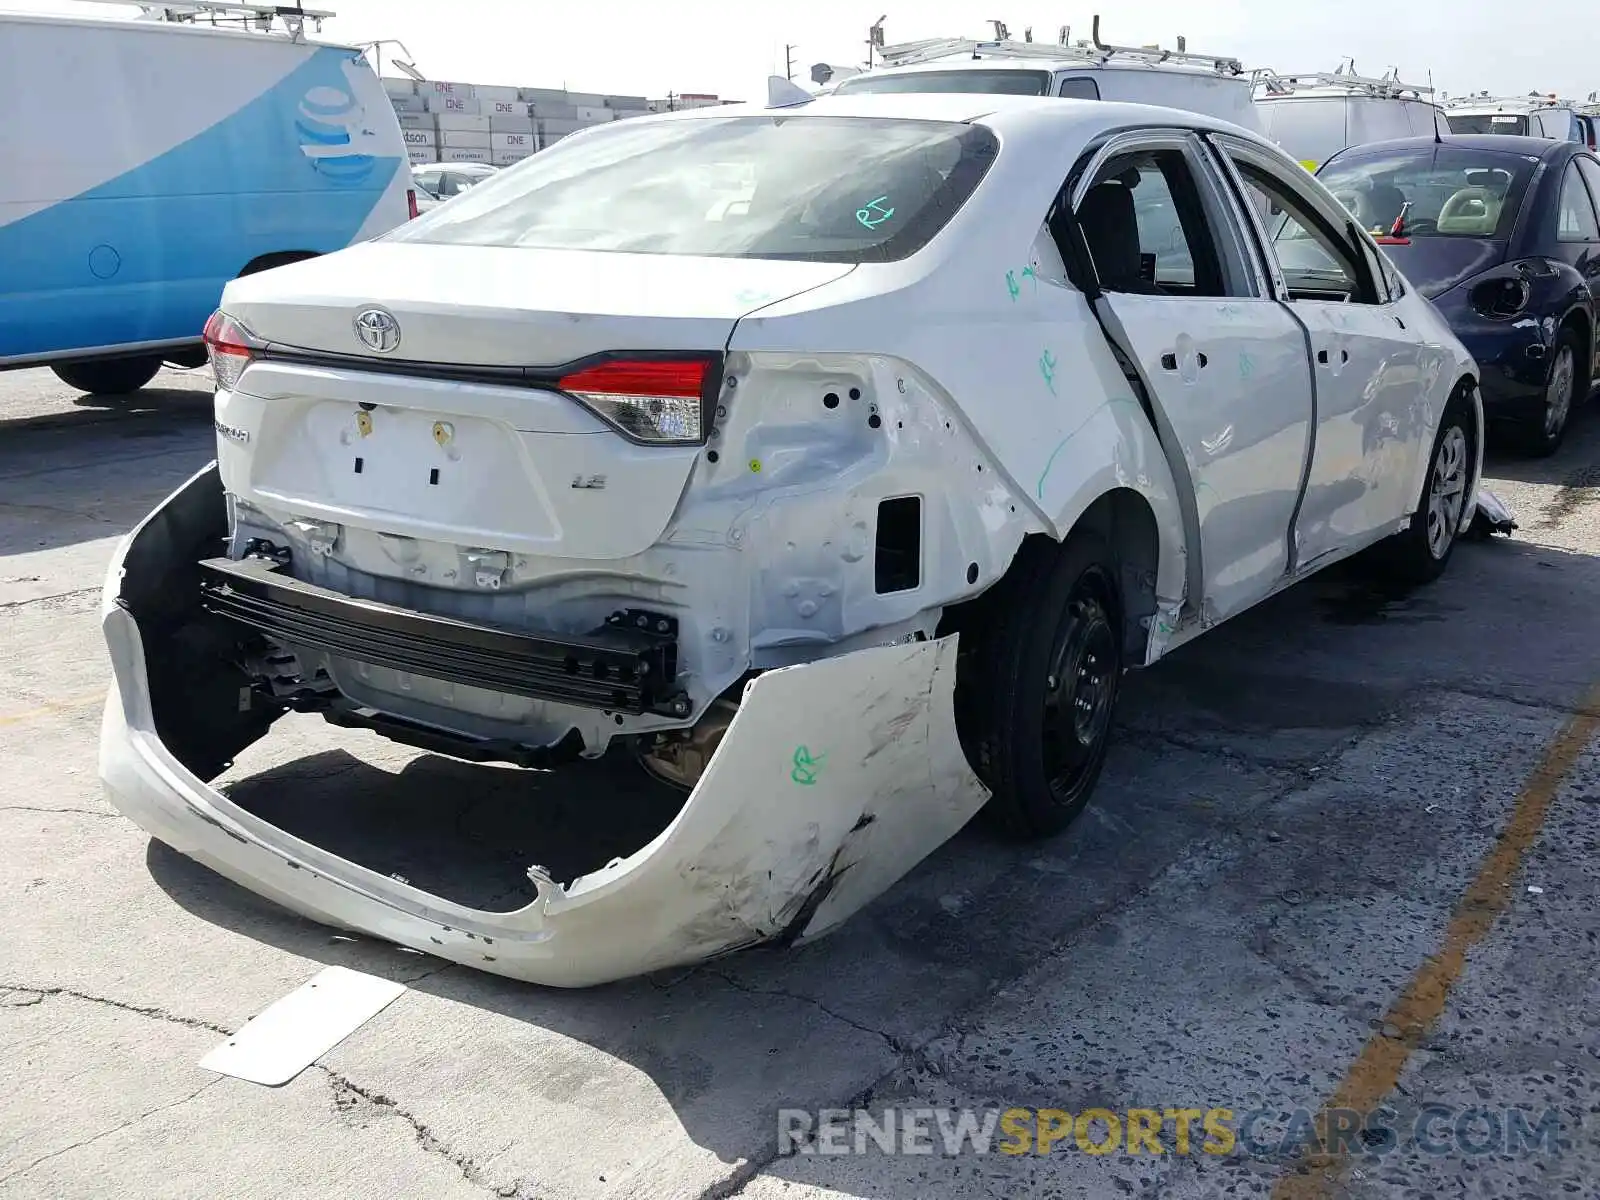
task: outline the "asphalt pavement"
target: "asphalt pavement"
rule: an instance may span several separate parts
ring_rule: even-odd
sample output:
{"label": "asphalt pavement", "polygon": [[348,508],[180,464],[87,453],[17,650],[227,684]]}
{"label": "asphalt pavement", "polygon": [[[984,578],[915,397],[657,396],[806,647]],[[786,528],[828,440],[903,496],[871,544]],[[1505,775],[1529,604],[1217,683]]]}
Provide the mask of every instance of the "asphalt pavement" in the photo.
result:
{"label": "asphalt pavement", "polygon": [[[136,399],[79,398],[42,371],[0,374],[0,892],[8,919],[0,966],[0,1197],[526,1197],[822,1197],[1593,1196],[1600,1185],[1599,757],[1590,739],[1600,721],[1600,412],[1585,412],[1560,456],[1544,462],[1491,458],[1490,475],[1523,527],[1511,538],[1462,545],[1444,581],[1400,595],[1338,568],[1219,628],[1127,684],[1115,747],[1091,808],[1055,841],[1019,848],[971,827],[832,936],[796,950],[749,952],[694,969],[575,993],[526,986],[298,920],[166,849],[108,808],[96,778],[96,743],[108,668],[97,621],[101,582],[117,537],[212,455],[206,374],[168,371]],[[460,763],[291,715],[223,777],[233,796],[330,845],[361,846],[402,872],[489,902],[548,845],[660,821],[632,794],[602,798],[530,789],[518,770]],[[285,1087],[266,1088],[201,1069],[199,1059],[263,1009],[333,964],[404,982],[406,992]],[[831,1108],[933,1124],[932,1144],[823,1137]],[[945,1153],[939,1123],[963,1113],[1030,1140],[1025,1153]],[[1294,1136],[1334,1125],[1348,1109],[1363,1129],[1334,1147]],[[1136,1109],[1153,1114],[1162,1136],[1129,1152]],[[1199,1140],[1213,1116],[1228,1135]]]}

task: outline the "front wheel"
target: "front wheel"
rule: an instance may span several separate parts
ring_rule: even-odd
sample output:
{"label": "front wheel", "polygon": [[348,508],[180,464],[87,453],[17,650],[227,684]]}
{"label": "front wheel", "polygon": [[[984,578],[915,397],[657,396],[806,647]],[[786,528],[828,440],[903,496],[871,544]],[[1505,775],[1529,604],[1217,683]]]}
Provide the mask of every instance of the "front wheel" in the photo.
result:
{"label": "front wheel", "polygon": [[1029,839],[1045,838],[1066,828],[1087,805],[1105,761],[1123,664],[1121,606],[1114,559],[1102,537],[1078,530],[1062,546],[1041,542],[1026,544],[1008,577],[985,598],[984,619],[974,624],[959,686],[964,748],[975,771],[994,792],[985,810],[986,819],[1008,834]]}
{"label": "front wheel", "polygon": [[1457,398],[1447,407],[1432,447],[1429,466],[1415,512],[1407,529],[1379,545],[1384,572],[1399,583],[1414,585],[1432,582],[1443,573],[1455,548],[1467,498],[1475,454],[1475,433],[1469,418],[1470,408]]}
{"label": "front wheel", "polygon": [[152,380],[162,365],[161,358],[129,357],[55,365],[52,370],[67,385],[83,392],[101,395],[120,395],[137,391]]}

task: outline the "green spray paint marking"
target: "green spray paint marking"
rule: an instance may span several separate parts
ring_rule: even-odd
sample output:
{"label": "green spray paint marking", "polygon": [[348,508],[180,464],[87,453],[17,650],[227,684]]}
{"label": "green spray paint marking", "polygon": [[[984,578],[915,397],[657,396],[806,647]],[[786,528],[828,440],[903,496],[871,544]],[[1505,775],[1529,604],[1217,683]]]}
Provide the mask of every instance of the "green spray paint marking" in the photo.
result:
{"label": "green spray paint marking", "polygon": [[[1013,302],[1017,300],[1021,290],[1016,278],[1017,273],[1009,269],[1006,273],[1006,280],[1008,291]],[[1029,265],[1021,270],[1022,279],[1032,279],[1035,291],[1037,290],[1037,275],[1033,266]]]}
{"label": "green spray paint marking", "polygon": [[807,786],[815,784],[820,768],[827,758],[826,754],[814,757],[806,746],[802,745],[795,749],[792,759],[791,779],[796,784]]}
{"label": "green spray paint marking", "polygon": [[873,230],[893,216],[895,211],[892,207],[883,207],[888,198],[886,195],[868,202],[865,207],[856,211],[856,218],[866,229]]}
{"label": "green spray paint marking", "polygon": [[1039,363],[1041,373],[1053,396],[1057,393],[1054,383],[1054,374],[1057,362],[1050,351],[1046,349],[1041,356]]}

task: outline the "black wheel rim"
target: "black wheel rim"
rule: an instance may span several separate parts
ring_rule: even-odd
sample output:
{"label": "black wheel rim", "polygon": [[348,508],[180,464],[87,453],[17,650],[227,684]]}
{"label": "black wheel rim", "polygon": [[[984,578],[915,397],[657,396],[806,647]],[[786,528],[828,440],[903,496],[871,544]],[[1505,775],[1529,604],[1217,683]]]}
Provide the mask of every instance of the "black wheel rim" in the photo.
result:
{"label": "black wheel rim", "polygon": [[1071,803],[1095,768],[1110,722],[1119,667],[1118,642],[1109,612],[1093,577],[1088,575],[1075,587],[1053,645],[1045,685],[1043,737],[1044,771],[1053,798],[1062,803]]}

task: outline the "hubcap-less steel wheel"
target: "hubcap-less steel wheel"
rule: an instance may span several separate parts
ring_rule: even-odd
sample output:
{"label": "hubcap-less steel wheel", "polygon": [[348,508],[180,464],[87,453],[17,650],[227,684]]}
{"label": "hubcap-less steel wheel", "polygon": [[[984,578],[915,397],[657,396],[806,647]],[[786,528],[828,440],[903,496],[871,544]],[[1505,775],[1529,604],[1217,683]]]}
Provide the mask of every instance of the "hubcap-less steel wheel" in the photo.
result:
{"label": "hubcap-less steel wheel", "polygon": [[1046,682],[1043,747],[1045,773],[1052,794],[1058,801],[1069,802],[1094,767],[1098,748],[1109,725],[1115,688],[1117,655],[1116,636],[1107,609],[1086,576],[1074,591],[1050,658],[1051,670]]}
{"label": "hubcap-less steel wheel", "polygon": [[1459,526],[1464,504],[1467,466],[1467,439],[1459,425],[1451,425],[1444,434],[1436,453],[1431,475],[1427,515],[1427,540],[1430,553],[1437,560],[1445,556]]}
{"label": "hubcap-less steel wheel", "polygon": [[1552,438],[1561,431],[1570,413],[1576,374],[1574,353],[1569,345],[1561,345],[1552,368],[1550,381],[1547,388],[1543,429],[1546,438]]}

